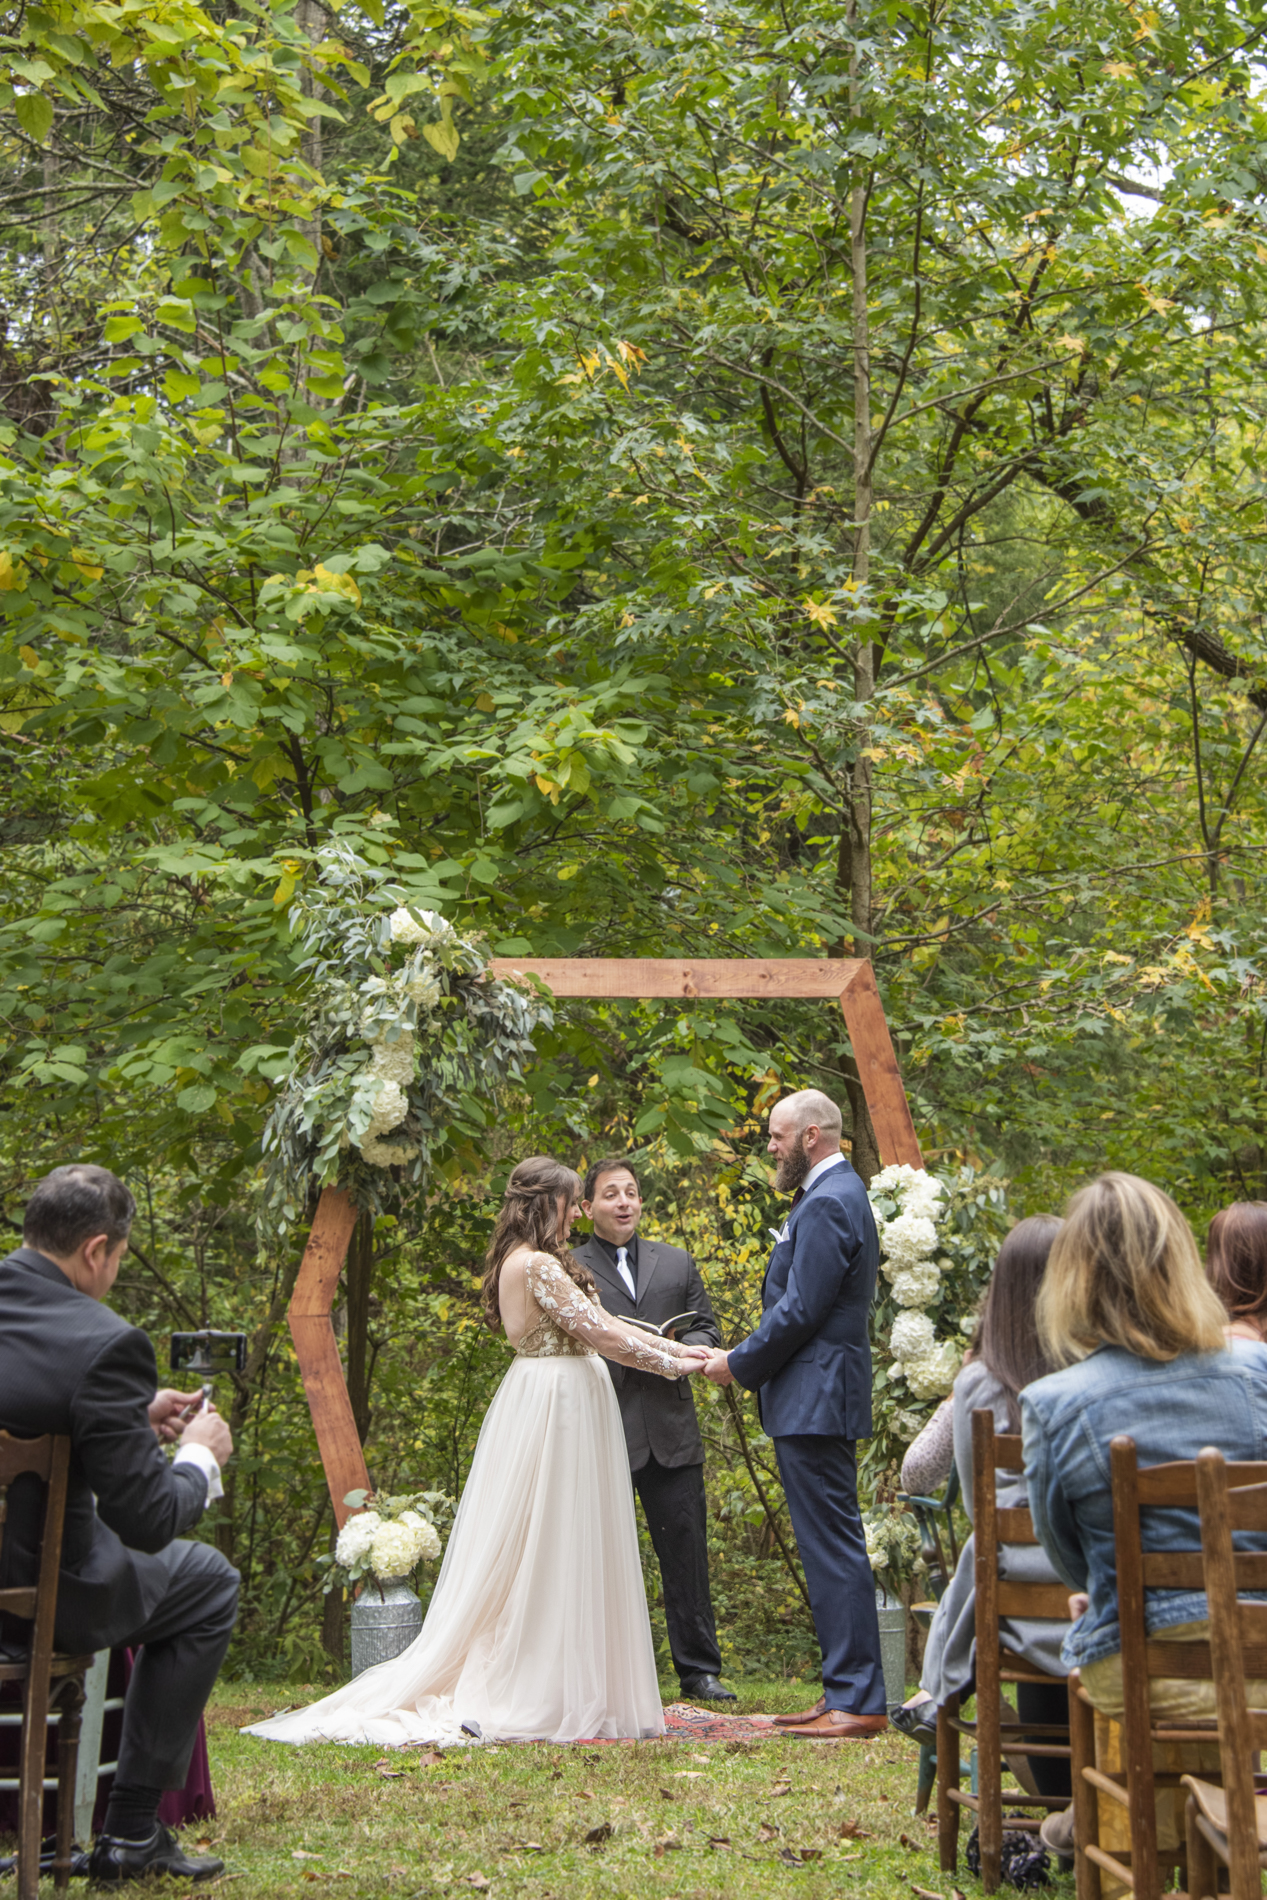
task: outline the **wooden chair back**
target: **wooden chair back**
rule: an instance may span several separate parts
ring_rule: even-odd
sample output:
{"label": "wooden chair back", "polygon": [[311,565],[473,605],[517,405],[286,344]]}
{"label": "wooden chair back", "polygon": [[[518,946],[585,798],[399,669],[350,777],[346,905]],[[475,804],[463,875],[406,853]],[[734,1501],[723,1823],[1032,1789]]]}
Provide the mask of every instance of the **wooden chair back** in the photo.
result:
{"label": "wooden chair back", "polygon": [[[997,1472],[1023,1473],[1022,1441],[1018,1434],[998,1434],[991,1410],[973,1412],[973,1509],[976,1648],[976,1720],[970,1724],[958,1716],[958,1699],[939,1712],[938,1801],[942,1869],[953,1873],[957,1864],[958,1807],[976,1810],[981,1879],[986,1893],[995,1892],[1000,1882],[1004,1807],[1014,1806],[1064,1807],[1064,1798],[1005,1793],[1002,1788],[1004,1750],[1017,1755],[1070,1758],[1068,1726],[1004,1720],[1000,1705],[1003,1683],[1063,1684],[1066,1678],[1049,1675],[1002,1645],[1000,1618],[1024,1618],[1069,1622],[1068,1591],[1059,1583],[1006,1580],[998,1575],[1003,1545],[1038,1545],[1029,1508],[997,1505]],[[958,1734],[976,1738],[978,1795],[965,1794],[958,1786]],[[1034,1829],[1038,1822],[1017,1819],[1015,1826]]]}
{"label": "wooden chair back", "polygon": [[46,1488],[39,1568],[36,1585],[0,1589],[0,1612],[32,1623],[29,1654],[25,1665],[9,1666],[5,1672],[25,1679],[25,1703],[20,1755],[18,1900],[36,1900],[39,1876],[44,1770],[54,1653],[54,1631],[71,1447],[69,1437],[49,1435],[26,1441],[0,1430],[0,1557],[7,1523],[9,1490],[16,1479],[30,1475],[43,1482]]}
{"label": "wooden chair back", "polygon": [[[1199,1546],[1197,1472],[1195,1459],[1139,1468],[1135,1441],[1123,1434],[1110,1443],[1110,1462],[1123,1690],[1122,1742],[1125,1788],[1112,1785],[1112,1778],[1079,1758],[1079,1773],[1100,1793],[1127,1807],[1131,1843],[1129,1863],[1100,1847],[1096,1838],[1080,1838],[1078,1854],[1121,1881],[1142,1900],[1154,1900],[1162,1893],[1162,1860],[1158,1843],[1156,1797],[1158,1785],[1179,1786],[1178,1774],[1154,1772],[1155,1742],[1195,1743],[1211,1740],[1214,1723],[1152,1718],[1150,1682],[1160,1677],[1213,1682],[1211,1644],[1148,1638],[1145,1619],[1146,1591],[1164,1589],[1202,1593],[1205,1589],[1205,1561]],[[1194,1515],[1193,1546],[1156,1552],[1144,1549],[1142,1512],[1159,1509],[1191,1511]],[[1240,1488],[1267,1480],[1267,1464],[1235,1463],[1226,1467],[1229,1485]],[[1245,1575],[1267,1575],[1267,1556],[1253,1559]],[[1098,1889],[1098,1873],[1085,1884],[1093,1895]],[[1184,1857],[1177,1852],[1167,1863],[1166,1873]]]}
{"label": "wooden chair back", "polygon": [[1254,1754],[1267,1745],[1267,1712],[1249,1707],[1247,1682],[1267,1680],[1267,1602],[1240,1602],[1242,1592],[1267,1590],[1267,1552],[1236,1551],[1232,1539],[1236,1531],[1267,1534],[1267,1482],[1234,1489],[1231,1480],[1236,1467],[1227,1465],[1219,1451],[1209,1448],[1197,1456],[1196,1472],[1218,1721],[1226,1825],[1225,1844],[1232,1900],[1257,1900],[1261,1893],[1260,1858],[1262,1844],[1253,1774]]}

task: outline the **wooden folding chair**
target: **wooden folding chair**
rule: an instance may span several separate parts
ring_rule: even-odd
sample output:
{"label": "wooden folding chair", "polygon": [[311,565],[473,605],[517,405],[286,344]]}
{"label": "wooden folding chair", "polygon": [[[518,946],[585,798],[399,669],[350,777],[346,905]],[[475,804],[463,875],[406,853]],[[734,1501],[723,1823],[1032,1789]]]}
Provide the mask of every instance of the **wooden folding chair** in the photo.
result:
{"label": "wooden folding chair", "polygon": [[70,1878],[78,1743],[85,1677],[93,1656],[65,1656],[54,1651],[54,1633],[71,1441],[63,1435],[21,1441],[0,1430],[0,1547],[2,1551],[10,1485],[28,1473],[44,1482],[46,1493],[38,1578],[34,1587],[0,1589],[0,1612],[33,1623],[27,1659],[0,1661],[0,1680],[21,1682],[24,1696],[19,1776],[18,1900],[36,1900],[39,1884],[45,1759],[50,1711],[58,1718],[57,1827],[53,1872],[56,1889],[65,1891]]}
{"label": "wooden folding chair", "polygon": [[[1034,1805],[1063,1810],[1067,1800],[1002,1790],[1003,1751],[1028,1756],[1071,1758],[1067,1725],[1003,1720],[1000,1704],[1002,1683],[1036,1683],[1063,1687],[1066,1679],[1041,1671],[1002,1645],[999,1626],[1001,1616],[1069,1621],[1068,1592],[1060,1583],[1012,1582],[999,1578],[1000,1545],[1036,1545],[1030,1509],[997,1507],[996,1470],[1023,1471],[1021,1436],[996,1434],[993,1413],[980,1409],[973,1414],[976,1659],[976,1720],[970,1722],[960,1715],[960,1696],[953,1696],[937,1710],[937,1790],[941,1870],[954,1874],[957,1868],[960,1807],[977,1814],[981,1881],[987,1894],[999,1886],[1004,1808]],[[960,1734],[974,1738],[977,1749],[977,1793],[960,1787]],[[1032,1818],[1015,1817],[1013,1826],[1034,1832],[1040,1823]]]}
{"label": "wooden folding chair", "polygon": [[[1150,1681],[1159,1677],[1214,1681],[1209,1643],[1150,1640],[1145,1627],[1145,1593],[1149,1588],[1202,1592],[1205,1588],[1205,1562],[1200,1548],[1148,1551],[1143,1547],[1140,1511],[1151,1509],[1198,1509],[1196,1461],[1181,1461],[1140,1469],[1134,1440],[1121,1435],[1111,1442],[1110,1459],[1123,1687],[1121,1725],[1123,1770],[1108,1771],[1096,1765],[1094,1709],[1076,1671],[1070,1678],[1070,1728],[1073,1756],[1077,1900],[1100,1900],[1102,1871],[1107,1872],[1141,1900],[1158,1900],[1176,1870],[1187,1877],[1184,1845],[1163,1851],[1158,1840],[1156,1797],[1158,1789],[1181,1787],[1183,1773],[1154,1769],[1155,1744],[1210,1745],[1218,1735],[1215,1720],[1181,1721],[1151,1714]],[[1108,1850],[1100,1842],[1102,1798],[1126,1811],[1130,1835],[1130,1852]],[[1228,1485],[1239,1488],[1267,1482],[1267,1464],[1242,1463],[1226,1466]]]}
{"label": "wooden folding chair", "polygon": [[1195,1900],[1215,1900],[1220,1866],[1228,1870],[1231,1900],[1261,1900],[1261,1869],[1267,1865],[1267,1795],[1255,1794],[1253,1765],[1255,1752],[1267,1744],[1267,1711],[1249,1707],[1247,1682],[1267,1680],[1267,1602],[1238,1602],[1240,1592],[1267,1589],[1267,1552],[1236,1552],[1232,1542],[1234,1530],[1267,1532],[1267,1484],[1229,1489],[1228,1468],[1218,1450],[1206,1449],[1195,1461],[1222,1771],[1221,1786],[1199,1777],[1185,1776],[1189,1895]]}

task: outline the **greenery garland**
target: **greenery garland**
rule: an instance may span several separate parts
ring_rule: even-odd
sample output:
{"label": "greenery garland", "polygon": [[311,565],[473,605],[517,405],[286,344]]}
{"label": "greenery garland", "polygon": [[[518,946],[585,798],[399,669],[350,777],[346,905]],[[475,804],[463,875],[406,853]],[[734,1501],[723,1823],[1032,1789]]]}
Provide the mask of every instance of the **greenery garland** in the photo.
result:
{"label": "greenery garland", "polygon": [[533,1053],[532,1032],[553,1020],[548,1004],[535,992],[489,976],[487,955],[477,934],[463,935],[436,912],[412,908],[403,889],[343,845],[324,849],[313,895],[299,900],[289,913],[292,931],[304,931],[299,975],[306,978],[305,1019],[262,1136],[267,1167],[259,1224],[262,1239],[276,1242],[306,1211],[314,1188],[337,1186],[374,1213],[419,1193],[442,1150],[456,1132],[478,1137],[487,1123],[483,1104],[505,1082],[522,1079],[522,1062]]}

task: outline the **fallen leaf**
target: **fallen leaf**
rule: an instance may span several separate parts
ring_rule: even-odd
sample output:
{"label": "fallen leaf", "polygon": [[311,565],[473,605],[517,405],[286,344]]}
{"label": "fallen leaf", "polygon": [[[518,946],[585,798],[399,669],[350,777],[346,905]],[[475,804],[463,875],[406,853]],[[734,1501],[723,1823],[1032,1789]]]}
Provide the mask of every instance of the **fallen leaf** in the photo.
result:
{"label": "fallen leaf", "polygon": [[587,1832],[584,1838],[587,1845],[594,1847],[600,1846],[612,1837],[615,1830],[610,1822],[604,1822],[592,1828]]}
{"label": "fallen leaf", "polygon": [[706,1765],[710,1765],[710,1758],[706,1755],[693,1753],[690,1758]]}
{"label": "fallen leaf", "polygon": [[919,1900],[945,1900],[945,1896],[912,1884],[911,1891]]}
{"label": "fallen leaf", "polygon": [[292,1851],[292,1858],[299,1860],[315,1860],[323,1857],[320,1853],[313,1853],[306,1850],[297,1849]]}
{"label": "fallen leaf", "polygon": [[866,1858],[862,1853],[840,1856],[840,1864],[846,1864],[850,1862],[854,1862]]}
{"label": "fallen leaf", "polygon": [[305,1869],[302,1873],[302,1877],[305,1881],[314,1882],[318,1882],[324,1875],[310,1869]]}
{"label": "fallen leaf", "polygon": [[711,1848],[718,1849],[728,1848],[731,1845],[729,1837],[716,1837],[710,1836],[708,1840],[708,1844]]}
{"label": "fallen leaf", "polygon": [[405,1778],[407,1771],[380,1766],[376,1766],[375,1772],[382,1778]]}
{"label": "fallen leaf", "polygon": [[823,1854],[823,1850],[816,1848],[803,1848],[798,1850],[802,1861],[807,1863],[821,1859]]}
{"label": "fallen leaf", "polygon": [[787,1781],[781,1781],[773,1784],[770,1791],[772,1796],[778,1797],[787,1795],[791,1793],[792,1789],[791,1783]]}
{"label": "fallen leaf", "polygon": [[796,1852],[786,1846],[780,1849],[777,1857],[779,1861],[789,1865],[798,1866],[802,1865],[802,1857]]}
{"label": "fallen leaf", "polygon": [[444,1759],[443,1752],[433,1748],[424,1748],[418,1757],[419,1766],[432,1766],[439,1765]]}
{"label": "fallen leaf", "polygon": [[465,1876],[465,1883],[478,1890],[487,1890],[491,1885],[491,1881],[481,1872],[477,1871]]}
{"label": "fallen leaf", "polygon": [[593,1792],[587,1789],[583,1789],[574,1791],[571,1798],[582,1800],[590,1800],[594,1799]]}
{"label": "fallen leaf", "polygon": [[662,1858],[668,1851],[681,1851],[682,1843],[670,1836],[656,1842],[654,1852],[656,1858]]}
{"label": "fallen leaf", "polygon": [[661,1797],[667,1800],[676,1800],[676,1792],[663,1787],[659,1790]]}
{"label": "fallen leaf", "polygon": [[862,1828],[857,1821],[847,1820],[840,1824],[839,1835],[841,1839],[870,1839],[874,1837]]}
{"label": "fallen leaf", "polygon": [[776,1826],[764,1822],[759,1825],[756,1837],[759,1842],[767,1842],[776,1838],[779,1831]]}
{"label": "fallen leaf", "polygon": [[685,1778],[694,1779],[705,1778],[702,1771],[698,1770],[692,1771],[673,1771],[673,1778]]}

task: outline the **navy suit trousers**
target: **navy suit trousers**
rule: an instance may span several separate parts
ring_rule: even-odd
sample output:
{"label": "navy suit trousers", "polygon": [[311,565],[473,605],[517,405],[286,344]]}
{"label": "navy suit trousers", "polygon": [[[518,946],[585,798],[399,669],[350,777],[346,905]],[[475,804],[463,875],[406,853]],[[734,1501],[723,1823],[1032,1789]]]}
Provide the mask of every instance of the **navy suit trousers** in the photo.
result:
{"label": "navy suit trousers", "polygon": [[778,1464],[805,1576],[822,1657],[822,1678],[827,1707],[868,1715],[885,1713],[886,1703],[875,1590],[857,1498],[856,1441],[835,1436],[793,1435],[774,1438]]}

